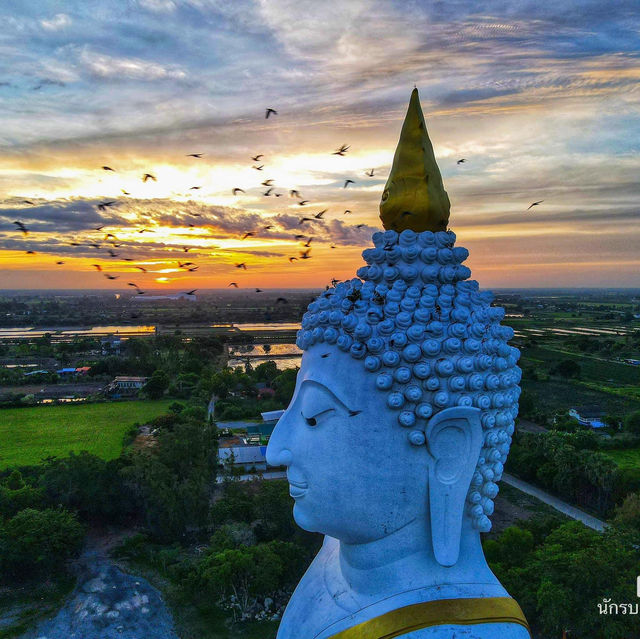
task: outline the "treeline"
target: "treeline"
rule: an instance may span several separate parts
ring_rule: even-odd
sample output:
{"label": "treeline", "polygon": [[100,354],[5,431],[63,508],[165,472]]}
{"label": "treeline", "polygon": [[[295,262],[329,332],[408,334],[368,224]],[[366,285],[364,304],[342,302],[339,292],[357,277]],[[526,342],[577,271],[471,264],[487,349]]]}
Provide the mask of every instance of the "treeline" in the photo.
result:
{"label": "treeline", "polygon": [[517,431],[514,438],[506,466],[507,471],[546,489],[570,502],[606,517],[611,514],[613,506],[620,503],[628,494],[640,491],[640,469],[619,469],[616,463],[602,451],[609,445],[592,431],[583,430],[573,433],[553,431],[535,434]]}
{"label": "treeline", "polygon": [[[555,519],[532,519],[508,528],[496,539],[484,541],[484,551],[491,568],[510,594],[518,601],[538,637],[566,637],[570,639],[628,639],[638,636],[638,616],[620,612],[624,610],[632,611],[634,603],[637,611],[636,580],[640,570],[640,502],[628,508],[626,514],[619,510],[615,525],[603,533],[595,532],[578,522],[562,523]],[[634,512],[635,524],[630,526],[629,512]],[[601,614],[602,605],[607,612]]]}

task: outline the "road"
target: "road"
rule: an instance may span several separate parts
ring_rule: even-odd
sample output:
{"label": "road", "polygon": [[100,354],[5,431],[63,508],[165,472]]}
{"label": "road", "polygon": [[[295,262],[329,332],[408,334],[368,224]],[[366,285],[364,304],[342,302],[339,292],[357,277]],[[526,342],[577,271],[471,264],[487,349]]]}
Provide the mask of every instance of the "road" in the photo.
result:
{"label": "road", "polygon": [[601,520],[593,516],[588,514],[531,484],[505,473],[502,478],[504,482],[523,492],[532,496],[571,518],[581,522],[590,528],[599,532],[603,532],[607,524]]}

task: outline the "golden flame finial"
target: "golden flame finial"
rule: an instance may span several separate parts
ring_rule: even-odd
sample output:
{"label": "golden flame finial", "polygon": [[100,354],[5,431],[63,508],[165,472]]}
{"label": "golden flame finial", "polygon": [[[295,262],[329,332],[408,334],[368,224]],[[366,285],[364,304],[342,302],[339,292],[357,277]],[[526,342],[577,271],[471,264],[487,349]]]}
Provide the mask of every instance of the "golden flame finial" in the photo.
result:
{"label": "golden flame finial", "polygon": [[396,150],[391,171],[383,192],[380,207],[380,216],[385,229],[392,229],[398,232],[408,229],[418,232],[427,230],[434,231],[447,230],[450,211],[450,204],[428,135],[417,88],[413,88],[409,105]]}

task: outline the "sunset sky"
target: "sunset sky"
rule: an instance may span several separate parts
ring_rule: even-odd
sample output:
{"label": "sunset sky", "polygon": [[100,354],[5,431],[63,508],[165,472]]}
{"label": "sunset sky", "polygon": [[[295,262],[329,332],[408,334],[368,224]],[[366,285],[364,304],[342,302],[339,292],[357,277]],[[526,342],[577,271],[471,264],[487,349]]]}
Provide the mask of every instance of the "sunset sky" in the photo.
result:
{"label": "sunset sky", "polygon": [[[234,280],[242,287],[316,287],[354,275],[373,232],[381,227],[378,207],[412,88],[418,87],[427,125],[451,204],[451,227],[471,253],[467,264],[484,287],[640,286],[640,20],[637,1],[527,1],[235,0],[79,0],[73,1],[15,0],[0,7],[0,289],[105,288],[122,290],[130,280],[146,290],[225,287]],[[305,248],[295,234],[312,237],[310,259],[288,262]],[[327,208],[323,223],[298,221]],[[344,157],[331,154],[344,143],[351,146]],[[296,189],[308,204],[301,206],[288,190]],[[195,272],[178,266],[179,261],[197,265]],[[261,181],[274,180],[270,196]],[[24,234],[13,221],[21,221],[30,232]],[[279,112],[265,120],[267,106]],[[158,178],[142,182],[145,172]],[[544,201],[526,213],[529,204]]]}

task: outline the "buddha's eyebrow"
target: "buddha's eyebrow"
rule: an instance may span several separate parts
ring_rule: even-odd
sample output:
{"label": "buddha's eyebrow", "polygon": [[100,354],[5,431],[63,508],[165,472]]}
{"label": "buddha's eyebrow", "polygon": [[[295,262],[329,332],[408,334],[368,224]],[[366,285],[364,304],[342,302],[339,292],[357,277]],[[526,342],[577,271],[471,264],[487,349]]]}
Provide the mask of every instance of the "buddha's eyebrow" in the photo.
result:
{"label": "buddha's eyebrow", "polygon": [[355,411],[350,408],[347,404],[338,397],[335,394],[330,388],[320,382],[316,381],[312,379],[307,379],[302,382],[301,389],[306,386],[311,386],[330,395],[331,399],[342,408],[349,413],[349,417],[353,414],[357,414],[362,411]]}

